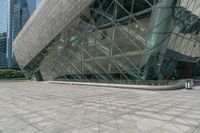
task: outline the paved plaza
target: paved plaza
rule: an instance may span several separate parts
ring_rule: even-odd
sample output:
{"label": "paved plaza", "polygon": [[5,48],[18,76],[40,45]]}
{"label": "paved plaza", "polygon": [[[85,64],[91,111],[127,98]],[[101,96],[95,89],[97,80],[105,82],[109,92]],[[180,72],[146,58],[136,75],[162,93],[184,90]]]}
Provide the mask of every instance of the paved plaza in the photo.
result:
{"label": "paved plaza", "polygon": [[159,91],[132,90],[111,88],[82,86],[59,84],[52,84],[44,82],[8,82],[6,83],[0,83],[0,133],[200,133],[200,87],[190,90]]}

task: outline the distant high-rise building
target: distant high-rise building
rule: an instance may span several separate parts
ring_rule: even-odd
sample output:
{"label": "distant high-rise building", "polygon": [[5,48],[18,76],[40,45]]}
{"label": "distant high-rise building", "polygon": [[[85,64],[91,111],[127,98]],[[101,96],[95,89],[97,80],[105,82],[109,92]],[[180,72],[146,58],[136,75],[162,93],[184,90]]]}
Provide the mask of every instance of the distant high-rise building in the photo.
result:
{"label": "distant high-rise building", "polygon": [[8,0],[0,0],[0,33],[7,32],[8,22]]}
{"label": "distant high-rise building", "polygon": [[14,55],[13,57],[12,50],[12,44],[18,34],[25,24],[36,8],[39,2],[38,0],[0,0],[0,67],[13,67],[17,66],[15,62]]}
{"label": "distant high-rise building", "polygon": [[38,6],[41,1],[42,0],[36,0],[36,6]]}
{"label": "distant high-rise building", "polygon": [[30,15],[30,11],[28,5],[27,0],[15,0],[13,4],[12,15],[12,43],[20,31],[23,27],[27,20],[29,19]]}
{"label": "distant high-rise building", "polygon": [[2,32],[4,33],[0,33],[0,68],[8,67],[7,66],[7,58],[6,53],[7,47],[6,49],[7,43],[7,32]]}
{"label": "distant high-rise building", "polygon": [[0,67],[6,67],[7,65],[7,59],[6,52],[7,42],[8,26],[8,0],[0,0]]}
{"label": "distant high-rise building", "polygon": [[36,8],[36,0],[27,0],[28,7],[29,9],[29,13],[32,14]]}

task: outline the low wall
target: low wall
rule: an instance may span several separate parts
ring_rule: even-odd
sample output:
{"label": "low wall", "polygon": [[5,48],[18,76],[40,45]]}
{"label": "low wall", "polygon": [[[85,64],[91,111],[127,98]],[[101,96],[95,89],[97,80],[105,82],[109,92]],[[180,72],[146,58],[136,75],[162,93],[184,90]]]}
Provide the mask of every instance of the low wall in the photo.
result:
{"label": "low wall", "polygon": [[195,80],[193,81],[195,86],[198,85],[200,85],[200,80]]}
{"label": "low wall", "polygon": [[176,83],[178,84],[170,85],[132,85],[118,84],[98,83],[94,83],[78,82],[69,82],[53,81],[48,81],[48,83],[64,84],[73,85],[89,86],[102,87],[121,88],[119,89],[131,89],[144,90],[159,91],[163,90],[161,91],[175,90],[180,89],[184,89],[185,87],[185,81],[183,80],[180,81]]}

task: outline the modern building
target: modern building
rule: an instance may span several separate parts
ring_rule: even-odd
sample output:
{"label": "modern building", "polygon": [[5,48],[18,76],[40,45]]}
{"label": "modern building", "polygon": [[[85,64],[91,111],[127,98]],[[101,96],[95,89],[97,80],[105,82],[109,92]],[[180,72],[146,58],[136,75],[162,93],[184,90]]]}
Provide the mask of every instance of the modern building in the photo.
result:
{"label": "modern building", "polygon": [[200,67],[200,1],[190,0],[83,0],[79,1],[69,0],[61,0],[57,1],[51,0],[43,0],[36,12],[29,20],[18,35],[14,43],[14,53],[21,69],[30,77],[35,76],[37,80],[52,80],[73,81],[96,82],[133,83],[138,80],[140,81],[153,80],[174,80],[192,78],[198,78],[200,75],[199,71]]}
{"label": "modern building", "polygon": [[[6,68],[9,67],[16,67],[17,65],[14,57],[12,51],[12,43],[30,16],[36,8],[36,0],[1,0],[0,3],[0,34],[1,38],[0,45],[0,67]],[[5,40],[6,38],[6,42]]]}
{"label": "modern building", "polygon": [[1,0],[0,3],[0,68],[8,67],[7,66],[7,58],[6,53],[7,47],[6,49],[7,45],[7,41],[8,29],[8,1],[6,0]]}
{"label": "modern building", "polygon": [[14,40],[26,22],[29,18],[30,16],[30,12],[28,6],[28,4],[26,0],[14,0],[14,1],[12,9],[12,41],[14,41]]}
{"label": "modern building", "polygon": [[37,0],[27,0],[28,7],[29,9],[29,13],[32,14],[35,10],[37,6]]}
{"label": "modern building", "polygon": [[7,47],[6,49],[7,41],[7,32],[2,32],[4,33],[0,33],[0,68],[4,68],[7,67],[7,60],[6,53]]}
{"label": "modern building", "polygon": [[36,7],[40,4],[41,0],[36,0]]}
{"label": "modern building", "polygon": [[16,64],[15,58],[12,51],[12,41],[13,42],[20,31],[28,19],[29,19],[30,15],[30,11],[33,11],[31,10],[33,9],[28,7],[28,3],[27,0],[11,0],[10,7],[11,10],[10,11],[11,28],[10,33],[11,40],[9,40],[11,43],[10,45],[9,43],[8,52],[8,67],[17,67],[17,62]]}

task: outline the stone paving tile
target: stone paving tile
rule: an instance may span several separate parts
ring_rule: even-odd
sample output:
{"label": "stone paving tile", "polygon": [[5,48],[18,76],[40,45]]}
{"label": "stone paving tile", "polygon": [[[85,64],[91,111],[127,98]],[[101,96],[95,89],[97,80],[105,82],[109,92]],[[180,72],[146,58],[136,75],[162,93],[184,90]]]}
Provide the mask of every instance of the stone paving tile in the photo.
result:
{"label": "stone paving tile", "polygon": [[0,133],[200,133],[200,87],[195,87],[195,89],[191,90],[158,91],[129,90],[100,87],[79,86],[59,84],[51,84],[44,82],[11,82],[7,83],[0,83]]}

